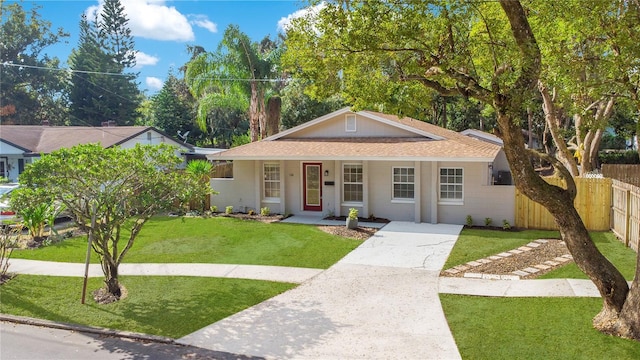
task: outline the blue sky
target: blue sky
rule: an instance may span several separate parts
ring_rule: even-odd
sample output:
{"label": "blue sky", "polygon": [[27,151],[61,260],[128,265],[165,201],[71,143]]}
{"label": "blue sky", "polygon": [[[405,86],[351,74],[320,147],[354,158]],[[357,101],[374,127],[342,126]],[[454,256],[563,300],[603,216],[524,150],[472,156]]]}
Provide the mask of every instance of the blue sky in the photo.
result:
{"label": "blue sky", "polygon": [[[136,71],[141,72],[138,79],[141,89],[151,96],[161,87],[171,68],[176,70],[188,61],[189,57],[186,50],[187,45],[201,45],[207,50],[215,50],[228,24],[236,24],[255,41],[261,40],[264,36],[269,35],[274,39],[288,20],[300,13],[305,4],[299,0],[138,0],[121,0],[129,19],[129,25],[134,36],[138,58]],[[90,13],[101,5],[102,0],[46,0],[32,1],[26,0],[22,5],[26,8],[35,5],[40,6],[39,13],[42,18],[52,23],[52,30],[61,27],[71,36],[65,42],[45,49],[47,54],[60,58],[64,68],[67,67],[67,60],[71,50],[78,45],[78,26],[81,14],[85,12]]]}

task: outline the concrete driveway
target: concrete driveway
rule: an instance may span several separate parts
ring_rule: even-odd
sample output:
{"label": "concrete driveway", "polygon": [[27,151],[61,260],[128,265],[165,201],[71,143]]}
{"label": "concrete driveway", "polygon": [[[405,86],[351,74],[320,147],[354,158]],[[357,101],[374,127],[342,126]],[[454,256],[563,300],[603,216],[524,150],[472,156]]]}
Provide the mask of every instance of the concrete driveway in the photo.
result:
{"label": "concrete driveway", "polygon": [[436,224],[418,224],[407,222],[391,222],[334,266],[294,289],[177,340],[182,343],[213,350],[274,359],[459,359],[460,356],[443,313],[438,296],[438,274],[457,238],[462,226]]}

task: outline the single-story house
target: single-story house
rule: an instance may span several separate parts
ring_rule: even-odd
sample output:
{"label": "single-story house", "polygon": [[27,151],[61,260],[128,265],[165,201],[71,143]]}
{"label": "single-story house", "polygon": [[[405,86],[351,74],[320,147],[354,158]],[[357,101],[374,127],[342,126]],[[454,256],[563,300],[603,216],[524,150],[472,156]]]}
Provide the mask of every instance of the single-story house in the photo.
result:
{"label": "single-story house", "polygon": [[155,144],[166,143],[177,146],[182,155],[193,152],[193,147],[171,137],[159,130],[148,126],[120,126],[98,127],[68,126],[4,125],[0,125],[0,177],[5,177],[12,181],[17,181],[18,175],[23,172],[25,166],[39,158],[43,154],[47,154],[62,148],[69,148],[79,144],[94,143],[99,143],[106,148],[114,146],[119,146],[123,148],[130,148],[138,144]]}
{"label": "single-story house", "polygon": [[215,172],[223,175],[211,179],[212,188],[219,193],[211,196],[211,204],[221,209],[232,206],[236,212],[267,207],[274,213],[301,215],[334,216],[347,215],[350,208],[357,208],[361,217],[373,216],[387,219],[420,222],[465,224],[467,216],[471,216],[476,224],[483,224],[485,218],[492,218],[495,224],[501,224],[504,219],[513,225],[515,206],[515,190],[514,186],[494,185],[494,177],[497,171],[509,171],[505,154],[500,146],[476,139],[418,120],[369,111],[353,112],[347,107],[259,141],[206,156],[216,163],[232,163],[232,171]]}

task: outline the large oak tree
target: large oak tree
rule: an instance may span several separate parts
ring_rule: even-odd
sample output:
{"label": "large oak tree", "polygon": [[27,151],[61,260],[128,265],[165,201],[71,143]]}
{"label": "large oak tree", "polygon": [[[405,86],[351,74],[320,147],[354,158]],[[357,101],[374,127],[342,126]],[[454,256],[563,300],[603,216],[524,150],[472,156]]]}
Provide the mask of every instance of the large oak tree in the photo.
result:
{"label": "large oak tree", "polygon": [[[494,108],[500,134],[516,187],[525,195],[544,206],[552,214],[577,265],[595,284],[603,299],[603,309],[594,320],[594,325],[603,331],[640,340],[640,273],[636,275],[631,291],[622,275],[597,249],[573,204],[576,194],[576,186],[571,174],[556,158],[526,150],[521,130],[524,120],[522,116],[538,96],[538,84],[542,68],[542,53],[529,19],[535,15],[531,7],[525,7],[517,0],[481,1],[441,1],[405,0],[400,2],[390,1],[355,1],[322,3],[319,11],[297,20],[287,33],[288,41],[285,62],[303,78],[314,81],[315,93],[328,95],[339,92],[354,100],[356,107],[391,104],[398,113],[402,113],[402,98],[415,91],[434,90],[443,95],[460,95],[475,99]],[[552,164],[565,183],[564,188],[548,184],[533,170],[531,157],[541,157]]]}

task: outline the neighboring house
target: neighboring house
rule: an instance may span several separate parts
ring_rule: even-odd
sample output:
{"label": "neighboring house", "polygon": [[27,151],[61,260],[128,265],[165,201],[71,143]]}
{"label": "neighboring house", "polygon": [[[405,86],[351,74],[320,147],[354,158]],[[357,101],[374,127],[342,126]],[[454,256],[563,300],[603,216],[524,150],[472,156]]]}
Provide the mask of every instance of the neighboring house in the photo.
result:
{"label": "neighboring house", "polygon": [[221,209],[233,205],[235,212],[269,207],[272,212],[284,214],[325,216],[348,214],[349,207],[358,209],[361,217],[373,216],[390,219],[419,222],[464,224],[469,214],[479,224],[484,223],[484,218],[492,218],[496,224],[506,220],[514,224],[515,190],[513,186],[495,186],[492,179],[495,171],[509,171],[506,158],[500,146],[476,140],[422,121],[367,111],[353,112],[345,108],[259,141],[207,156],[212,161],[232,161],[232,172],[219,171],[215,173],[226,174],[226,178],[212,178],[211,186],[218,194],[212,196],[211,203]]}
{"label": "neighboring house", "polygon": [[152,127],[146,126],[83,127],[73,126],[44,126],[22,125],[0,125],[0,177],[6,177],[13,181],[17,181],[18,176],[24,169],[26,165],[36,160],[43,154],[47,154],[62,148],[69,148],[79,144],[94,143],[99,143],[106,148],[114,146],[119,146],[123,148],[130,148],[138,144],[155,144],[166,143],[177,146],[181,155],[193,152],[193,147],[170,137],[161,131]]}
{"label": "neighboring house", "polygon": [[494,144],[502,147],[503,143],[502,139],[490,133],[475,129],[467,129],[460,132],[463,135]]}

